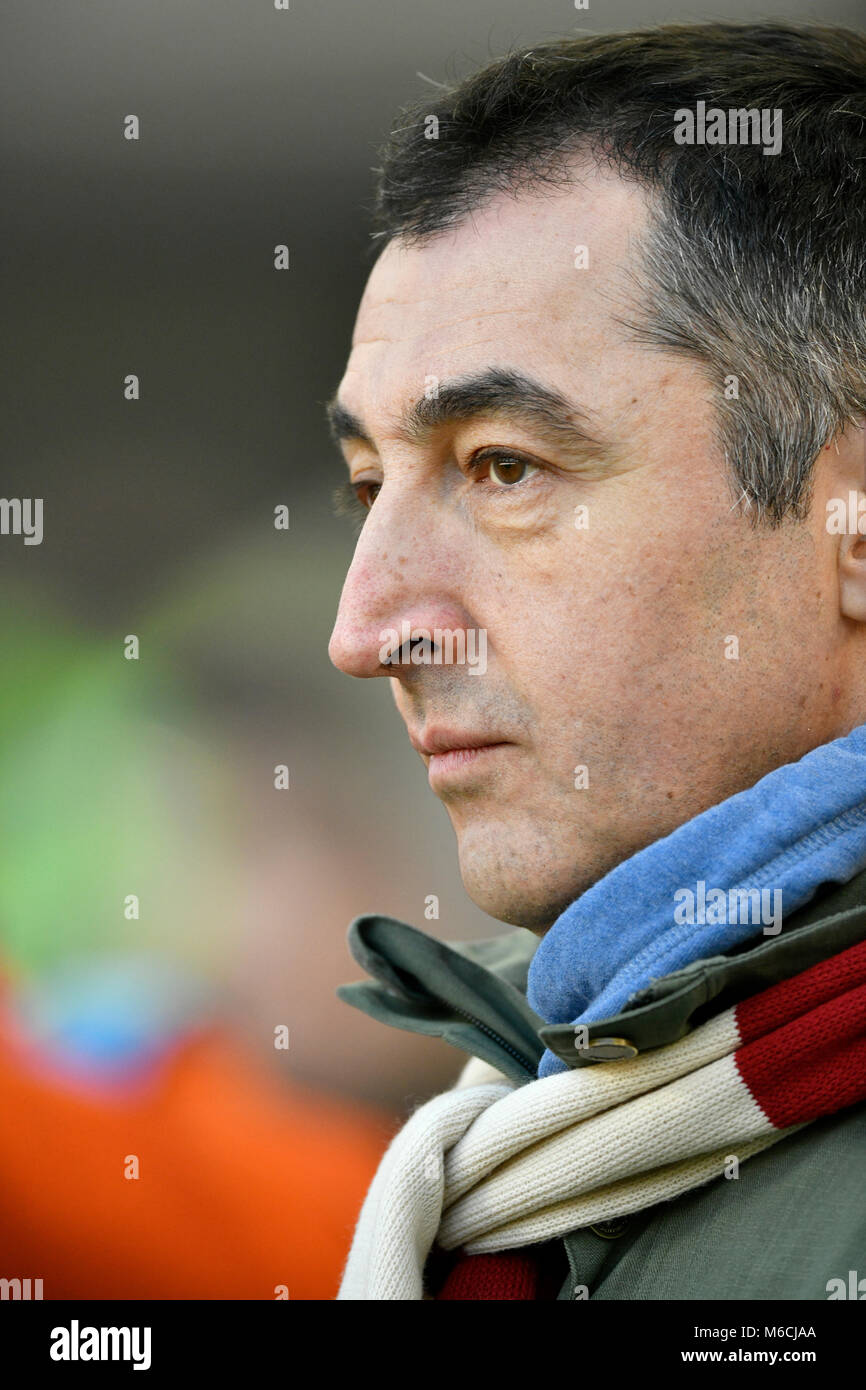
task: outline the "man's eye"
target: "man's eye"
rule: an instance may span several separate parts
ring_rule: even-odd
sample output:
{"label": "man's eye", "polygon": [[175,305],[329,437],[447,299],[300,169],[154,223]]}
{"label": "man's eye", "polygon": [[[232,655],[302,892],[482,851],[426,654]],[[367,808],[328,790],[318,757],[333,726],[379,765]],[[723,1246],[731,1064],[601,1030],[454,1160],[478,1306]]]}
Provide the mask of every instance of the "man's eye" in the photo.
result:
{"label": "man's eye", "polygon": [[351,483],[350,486],[359,504],[367,511],[371,508],[382,486],[380,482],[370,480]]}
{"label": "man's eye", "polygon": [[359,483],[344,481],[337,486],[333,494],[334,510],[337,515],[348,516],[353,524],[356,534],[359,534],[381,485],[372,481]]}
{"label": "man's eye", "polygon": [[499,489],[506,489],[521,483],[538,470],[538,466],[523,457],[505,452],[477,456],[472,463],[473,470],[479,473],[486,473],[491,483]]}

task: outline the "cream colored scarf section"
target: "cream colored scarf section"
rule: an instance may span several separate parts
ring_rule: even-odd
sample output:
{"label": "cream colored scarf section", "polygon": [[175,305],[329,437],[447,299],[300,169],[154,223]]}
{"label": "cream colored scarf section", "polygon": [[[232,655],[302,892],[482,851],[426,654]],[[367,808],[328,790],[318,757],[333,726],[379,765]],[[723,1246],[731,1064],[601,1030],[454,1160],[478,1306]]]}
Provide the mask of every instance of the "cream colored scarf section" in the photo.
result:
{"label": "cream colored scarf section", "polygon": [[740,1041],[732,1008],[672,1045],[627,1061],[611,1061],[558,1074],[517,1087],[493,1068],[474,1058],[463,1068],[455,1087],[418,1108],[386,1150],[363,1205],[338,1296],[341,1300],[423,1300],[423,1269],[433,1244],[471,1254],[511,1249],[564,1235],[571,1230],[638,1211],[702,1185],[723,1173],[732,1157],[741,1162],[792,1132],[775,1130],[742,1081],[733,1056]]}

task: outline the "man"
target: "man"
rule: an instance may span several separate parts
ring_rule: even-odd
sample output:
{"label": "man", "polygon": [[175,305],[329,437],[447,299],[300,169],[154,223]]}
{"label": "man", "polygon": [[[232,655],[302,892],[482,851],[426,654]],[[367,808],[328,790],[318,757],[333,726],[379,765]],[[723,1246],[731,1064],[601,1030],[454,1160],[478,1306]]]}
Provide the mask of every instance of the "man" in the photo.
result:
{"label": "man", "polygon": [[354,955],[381,983],[343,987],[344,998],[395,1026],[441,1035],[475,1055],[455,1088],[417,1111],[391,1145],[365,1202],[341,1289],[341,1298],[822,1298],[866,1262],[862,1166],[866,1129],[866,551],[864,260],[865,39],[837,28],[705,25],[567,40],[509,56],[399,120],[378,179],[377,232],[382,248],[362,298],[347,368],[329,412],[364,520],[329,647],[333,663],[354,677],[389,677],[398,711],[456,830],[462,879],[476,904],[519,931],[476,946],[444,945],[387,918],[360,918],[349,932]]}

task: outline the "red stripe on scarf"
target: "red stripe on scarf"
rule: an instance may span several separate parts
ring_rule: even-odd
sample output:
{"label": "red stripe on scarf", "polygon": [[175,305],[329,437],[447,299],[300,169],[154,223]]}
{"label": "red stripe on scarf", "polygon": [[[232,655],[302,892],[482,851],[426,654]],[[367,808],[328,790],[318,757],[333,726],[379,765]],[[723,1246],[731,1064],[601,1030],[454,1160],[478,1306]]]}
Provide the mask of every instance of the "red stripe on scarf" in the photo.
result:
{"label": "red stripe on scarf", "polygon": [[442,1300],[533,1300],[538,1299],[541,1280],[540,1263],[526,1252],[504,1252],[497,1254],[483,1254],[459,1257],[435,1298]]}
{"label": "red stripe on scarf", "polygon": [[799,974],[775,984],[736,1005],[736,1019],[742,1043],[749,1043],[820,1005],[836,998],[866,982],[866,940],[820,962]]}
{"label": "red stripe on scarf", "polygon": [[735,1053],[737,1067],[752,1096],[774,1126],[781,1129],[825,1116],[866,1098],[866,942],[860,943],[737,1005],[735,1018],[743,1044]]}

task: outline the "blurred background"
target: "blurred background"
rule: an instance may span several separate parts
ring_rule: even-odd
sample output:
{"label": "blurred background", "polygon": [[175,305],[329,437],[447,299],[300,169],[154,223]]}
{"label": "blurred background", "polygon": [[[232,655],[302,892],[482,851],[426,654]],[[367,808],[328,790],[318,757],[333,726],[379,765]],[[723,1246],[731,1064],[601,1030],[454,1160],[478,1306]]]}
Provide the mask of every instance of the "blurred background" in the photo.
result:
{"label": "blurred background", "polygon": [[[378,148],[400,105],[512,48],[557,36],[665,22],[755,18],[750,0],[707,7],[646,1],[437,0],[437,4],[352,0],[185,0],[4,0],[0,21],[3,307],[3,497],[45,499],[43,544],[0,535],[0,975],[3,981],[0,1062],[0,1277],[43,1277],[45,1297],[332,1297],[360,1202],[386,1140],[415,1105],[454,1080],[464,1059],[441,1042],[388,1030],[336,1000],[335,985],[360,975],[344,944],[349,920],[377,909],[448,939],[497,934],[502,928],[471,905],[460,884],[451,830],[381,682],[352,682],[331,668],[325,648],[355,536],[330,502],[343,468],[324,427],[323,406],[339,380],[370,259],[367,215]],[[858,25],[860,0],[763,4],[759,15]],[[274,270],[274,245],[290,247],[290,270]],[[289,790],[274,789],[274,765],[289,766]],[[439,921],[424,920],[427,895],[439,895]],[[126,116],[139,117],[140,139],[124,139]],[[289,530],[273,527],[278,505],[290,508]],[[129,374],[140,378],[140,399],[124,398]],[[126,637],[139,638],[139,660],[124,659]]]}

